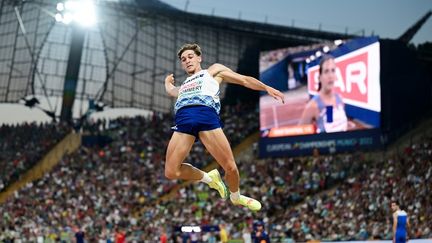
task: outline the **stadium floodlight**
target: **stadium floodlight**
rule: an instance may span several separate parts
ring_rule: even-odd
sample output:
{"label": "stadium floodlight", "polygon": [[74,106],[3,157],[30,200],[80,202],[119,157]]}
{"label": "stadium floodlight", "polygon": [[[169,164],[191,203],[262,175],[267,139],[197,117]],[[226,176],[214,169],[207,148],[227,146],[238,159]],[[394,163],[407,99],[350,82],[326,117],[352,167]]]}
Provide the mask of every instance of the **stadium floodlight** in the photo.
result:
{"label": "stadium floodlight", "polygon": [[74,0],[70,0],[66,1],[64,5],[65,5],[65,9],[68,11],[75,11],[80,8],[79,7],[80,3],[78,1]]}
{"label": "stadium floodlight", "polygon": [[338,39],[339,40],[335,40],[334,43],[337,47],[338,46],[342,44],[344,42],[342,40]]}
{"label": "stadium floodlight", "polygon": [[93,0],[69,0],[65,2],[61,2],[57,4],[57,9],[61,17],[62,18],[56,16],[56,21],[60,22],[60,21],[66,24],[70,24],[71,22],[75,22],[83,26],[88,27],[93,26],[96,22],[96,13],[94,4]]}
{"label": "stadium floodlight", "polygon": [[55,15],[55,19],[57,22],[61,22],[63,20],[63,16],[59,13],[58,13]]}
{"label": "stadium floodlight", "polygon": [[329,46],[324,46],[323,48],[323,52],[326,53],[330,51],[330,50]]}
{"label": "stadium floodlight", "polygon": [[65,13],[63,17],[62,22],[66,24],[70,24],[71,23],[73,19],[73,15],[70,13]]}
{"label": "stadium floodlight", "polygon": [[320,57],[322,54],[322,52],[320,51],[316,51],[315,55],[316,57]]}
{"label": "stadium floodlight", "polygon": [[56,9],[57,7],[57,10],[61,12],[62,11],[64,11],[64,5],[61,1],[59,4],[58,2]]}
{"label": "stadium floodlight", "polygon": [[313,55],[311,55],[310,58],[311,61],[315,60],[315,56]]}
{"label": "stadium floodlight", "polygon": [[308,58],[306,58],[306,63],[310,63],[310,59]]}

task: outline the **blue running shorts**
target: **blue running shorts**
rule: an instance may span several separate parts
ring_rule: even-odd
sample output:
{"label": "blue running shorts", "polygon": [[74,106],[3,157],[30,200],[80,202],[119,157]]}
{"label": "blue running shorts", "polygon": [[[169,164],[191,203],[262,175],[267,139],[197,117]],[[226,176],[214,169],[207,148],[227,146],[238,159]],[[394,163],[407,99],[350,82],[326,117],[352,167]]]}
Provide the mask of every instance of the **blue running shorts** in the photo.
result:
{"label": "blue running shorts", "polygon": [[175,116],[175,125],[171,129],[176,132],[186,133],[195,136],[198,140],[199,136],[198,135],[200,131],[206,131],[215,129],[223,127],[222,123],[219,116],[213,108],[207,106],[198,105],[194,106],[186,106],[178,110]]}

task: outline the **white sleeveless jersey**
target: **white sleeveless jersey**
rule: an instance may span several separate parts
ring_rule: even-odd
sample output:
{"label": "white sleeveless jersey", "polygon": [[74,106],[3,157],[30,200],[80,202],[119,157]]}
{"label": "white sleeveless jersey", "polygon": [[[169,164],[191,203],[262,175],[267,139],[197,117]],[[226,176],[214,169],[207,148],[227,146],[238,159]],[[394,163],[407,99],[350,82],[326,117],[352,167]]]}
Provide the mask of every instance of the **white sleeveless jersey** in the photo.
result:
{"label": "white sleeveless jersey", "polygon": [[330,132],[334,132],[347,131],[348,127],[348,121],[343,105],[340,104],[333,108],[333,122],[328,122],[327,119],[326,111],[325,110],[320,113],[320,117],[323,117],[323,125],[325,129],[325,132],[329,133]]}
{"label": "white sleeveless jersey", "polygon": [[219,83],[211,76],[207,70],[202,70],[189,77],[184,81],[180,87],[178,97],[174,109],[175,114],[180,108],[187,106],[200,105],[208,106],[215,109],[215,110],[219,115],[221,104],[220,106],[219,89]]}
{"label": "white sleeveless jersey", "polygon": [[336,101],[336,105],[333,107],[332,111],[333,121],[329,122],[327,117],[326,106],[320,96],[316,95],[313,99],[317,103],[319,111],[319,116],[317,122],[316,120],[317,126],[317,133],[321,133],[326,132],[326,133],[333,132],[347,131],[348,127],[348,121],[344,107],[342,99],[337,93],[335,96]]}

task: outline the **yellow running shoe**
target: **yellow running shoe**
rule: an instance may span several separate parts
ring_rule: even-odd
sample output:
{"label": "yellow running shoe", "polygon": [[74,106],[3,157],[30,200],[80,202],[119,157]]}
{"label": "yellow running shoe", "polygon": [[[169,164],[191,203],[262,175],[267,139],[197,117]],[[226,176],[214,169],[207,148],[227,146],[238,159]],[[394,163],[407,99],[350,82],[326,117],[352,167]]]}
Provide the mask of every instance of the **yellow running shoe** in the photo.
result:
{"label": "yellow running shoe", "polygon": [[209,187],[214,189],[218,191],[221,197],[221,198],[226,199],[228,198],[228,191],[226,186],[222,180],[220,174],[217,169],[215,169],[207,173],[212,180],[212,182],[208,183]]}
{"label": "yellow running shoe", "polygon": [[231,202],[235,205],[240,205],[246,207],[251,210],[254,211],[259,211],[261,208],[262,207],[260,202],[259,201],[252,198],[246,196],[240,195],[240,196],[239,200]]}

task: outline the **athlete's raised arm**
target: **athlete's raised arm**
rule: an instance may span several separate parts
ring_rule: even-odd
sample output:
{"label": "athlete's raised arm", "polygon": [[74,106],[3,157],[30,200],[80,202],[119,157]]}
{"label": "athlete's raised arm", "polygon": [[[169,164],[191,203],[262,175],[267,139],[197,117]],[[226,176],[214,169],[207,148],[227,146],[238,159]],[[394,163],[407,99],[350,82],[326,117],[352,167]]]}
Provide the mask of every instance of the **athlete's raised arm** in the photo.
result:
{"label": "athlete's raised arm", "polygon": [[170,74],[166,76],[165,81],[165,87],[166,91],[169,95],[174,97],[178,97],[179,91],[179,87],[177,87],[173,84],[175,83],[174,76],[173,74]]}
{"label": "athlete's raised arm", "polygon": [[284,95],[280,91],[269,86],[254,78],[253,77],[239,74],[233,71],[227,67],[221,64],[216,63],[212,65],[208,68],[208,72],[219,82],[223,81],[223,80],[227,82],[241,85],[250,89],[262,91],[266,91],[269,95],[280,101],[284,104]]}

